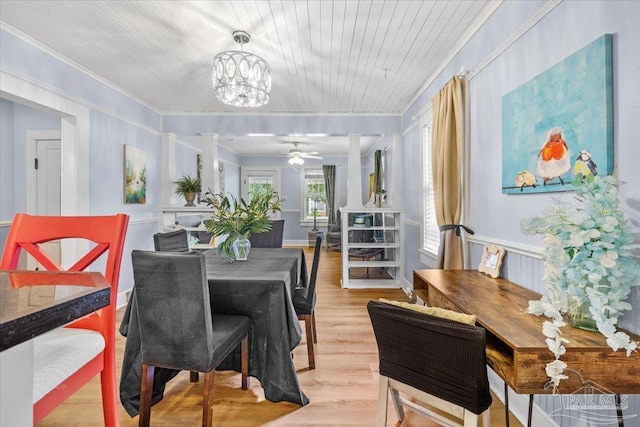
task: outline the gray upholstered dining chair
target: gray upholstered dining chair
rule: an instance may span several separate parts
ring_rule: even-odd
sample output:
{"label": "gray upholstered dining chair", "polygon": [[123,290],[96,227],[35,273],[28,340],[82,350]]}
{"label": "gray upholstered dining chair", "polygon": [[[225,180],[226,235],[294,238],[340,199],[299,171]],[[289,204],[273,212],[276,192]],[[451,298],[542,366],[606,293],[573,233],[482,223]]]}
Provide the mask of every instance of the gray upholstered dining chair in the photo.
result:
{"label": "gray upholstered dining chair", "polygon": [[248,335],[252,321],[248,316],[212,314],[209,287],[206,277],[205,258],[201,252],[176,253],[133,250],[132,256],[138,324],[141,342],[142,367],[139,426],[148,426],[150,422],[154,373],[155,367],[203,372],[204,376],[202,427],[211,426],[214,376],[215,369],[229,353],[240,345],[241,353],[242,389],[248,389]]}
{"label": "gray upholstered dining chair", "polygon": [[317,343],[317,336],[315,316],[316,292],[316,285],[322,242],[322,236],[320,233],[316,238],[312,267],[308,285],[305,287],[300,286],[295,288],[293,298],[293,303],[298,319],[305,322],[305,326],[309,365],[309,369],[315,369],[315,362],[314,343]]}
{"label": "gray upholstered dining chair", "polygon": [[284,220],[274,220],[272,223],[272,229],[263,233],[256,233],[250,234],[249,238],[252,248],[283,248]]}
{"label": "gray upholstered dining chair", "polygon": [[[483,426],[489,425],[489,408],[492,401],[487,374],[484,328],[438,317],[382,302],[370,301],[367,306],[379,350],[379,369],[380,379],[377,427],[386,426],[389,391],[391,393],[399,424],[404,418],[403,406],[407,406],[441,424],[443,416],[418,403],[424,403],[453,415],[463,421],[465,426],[477,426],[481,414],[483,419]],[[399,393],[415,399],[410,401]],[[459,425],[447,420],[449,425]]]}
{"label": "gray upholstered dining chair", "polygon": [[[154,248],[156,251],[169,252],[188,252],[189,248],[187,232],[185,229],[180,229],[173,231],[154,234],[153,238],[154,240]],[[190,382],[197,382],[200,374],[196,371],[192,371],[190,375]]]}
{"label": "gray upholstered dining chair", "polygon": [[185,229],[178,229],[178,230],[167,232],[154,234],[153,238],[154,240],[154,247],[156,251],[171,252],[187,252],[189,249],[187,233]]}

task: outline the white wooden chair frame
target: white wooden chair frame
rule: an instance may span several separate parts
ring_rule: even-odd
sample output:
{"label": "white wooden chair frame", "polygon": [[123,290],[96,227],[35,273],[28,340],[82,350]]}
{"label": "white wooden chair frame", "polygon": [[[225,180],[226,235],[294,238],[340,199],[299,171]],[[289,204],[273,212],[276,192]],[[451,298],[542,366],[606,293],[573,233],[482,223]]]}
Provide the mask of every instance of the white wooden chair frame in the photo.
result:
{"label": "white wooden chair frame", "polygon": [[[482,419],[482,427],[490,426],[490,409],[488,408],[481,414],[476,414],[462,407],[429,394],[403,383],[397,381],[386,376],[380,375],[379,388],[378,410],[377,427],[385,427],[387,420],[388,397],[390,392],[398,418],[396,427],[400,426],[404,418],[404,412],[403,407],[407,407],[444,426],[457,427],[477,427],[481,417]],[[405,394],[433,407],[448,413],[461,420],[463,424],[458,423],[437,413],[402,396],[400,396],[400,392]]]}

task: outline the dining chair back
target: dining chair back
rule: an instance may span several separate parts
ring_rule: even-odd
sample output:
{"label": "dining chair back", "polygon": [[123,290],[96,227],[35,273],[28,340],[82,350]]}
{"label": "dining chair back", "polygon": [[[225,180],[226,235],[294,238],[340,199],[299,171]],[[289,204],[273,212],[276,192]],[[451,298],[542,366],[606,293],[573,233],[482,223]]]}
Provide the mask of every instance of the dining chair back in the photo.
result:
{"label": "dining chair back", "polygon": [[[173,231],[154,234],[154,248],[156,251],[171,252],[189,252],[189,246],[186,229],[180,229]],[[197,382],[199,375],[197,371],[191,371],[190,378],[191,382]],[[126,313],[125,316],[129,317],[129,313]],[[130,306],[126,306],[128,311]]]}
{"label": "dining chair back", "polygon": [[[451,414],[464,421],[464,426],[476,426],[481,414],[483,418],[483,426],[489,425],[489,408],[492,401],[487,374],[484,328],[434,316],[394,305],[370,300],[367,306],[379,351],[379,368],[380,382],[377,427],[386,426],[388,394],[391,393],[399,424],[404,418],[403,406],[409,407],[437,422],[443,422],[442,416],[416,402],[422,402]],[[414,400],[408,400],[404,395],[410,396]],[[449,419],[444,419],[454,426]]]}
{"label": "dining chair back", "polygon": [[154,247],[156,251],[173,252],[189,252],[189,247],[187,233],[186,229],[178,229],[178,230],[167,232],[154,234],[153,238],[154,240]]}
{"label": "dining chair back", "polygon": [[0,269],[13,270],[17,268],[20,255],[23,250],[36,260],[43,269],[54,271],[65,271],[63,267],[43,250],[42,245],[48,242],[66,239],[84,239],[89,241],[90,250],[66,271],[100,270],[110,285],[110,305],[65,326],[34,338],[34,423],[36,423],[100,372],[104,421],[106,427],[119,426],[115,358],[115,316],[121,260],[129,217],[126,213],[109,216],[36,216],[24,214],[16,214],[9,230],[0,264]]}
{"label": "dining chair back", "polygon": [[134,294],[141,344],[142,369],[139,426],[146,426],[150,423],[154,374],[155,367],[203,372],[204,376],[202,427],[212,425],[213,382],[215,369],[229,353],[241,345],[242,389],[248,389],[248,335],[252,321],[248,316],[217,314],[212,314],[209,287],[206,276],[205,257],[201,252],[158,252],[133,250],[132,258],[135,286]]}
{"label": "dining chair back", "polygon": [[294,291],[293,303],[298,319],[305,322],[306,337],[309,363],[309,369],[315,369],[315,360],[314,343],[317,343],[317,337],[315,315],[316,293],[316,286],[322,242],[322,236],[320,233],[316,238],[311,272],[309,282],[306,287],[302,286],[296,287]]}
{"label": "dining chair back", "polygon": [[272,229],[263,233],[256,233],[250,234],[249,239],[252,248],[282,248],[283,246],[284,220],[274,220],[272,223]]}

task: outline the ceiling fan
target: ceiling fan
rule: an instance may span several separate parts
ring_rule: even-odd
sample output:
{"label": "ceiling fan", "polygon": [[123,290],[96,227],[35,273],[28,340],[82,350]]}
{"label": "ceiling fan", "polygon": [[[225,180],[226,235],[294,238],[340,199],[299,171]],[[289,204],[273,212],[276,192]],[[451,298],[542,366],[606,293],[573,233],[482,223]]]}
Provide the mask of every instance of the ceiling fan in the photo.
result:
{"label": "ceiling fan", "polygon": [[294,148],[290,150],[288,155],[289,157],[288,163],[292,165],[301,165],[305,163],[303,159],[307,158],[314,159],[323,159],[323,157],[317,156],[318,152],[304,152],[298,148],[299,142],[293,142]]}

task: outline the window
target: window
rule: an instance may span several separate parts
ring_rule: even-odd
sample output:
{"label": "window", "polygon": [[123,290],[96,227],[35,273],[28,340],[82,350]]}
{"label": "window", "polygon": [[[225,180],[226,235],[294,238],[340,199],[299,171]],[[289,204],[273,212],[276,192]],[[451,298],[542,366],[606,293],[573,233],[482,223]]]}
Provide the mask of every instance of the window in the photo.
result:
{"label": "window", "polygon": [[423,216],[422,239],[422,249],[434,255],[437,255],[440,242],[440,234],[436,219],[434,199],[434,192],[432,174],[432,160],[431,156],[432,140],[432,119],[431,108],[422,117],[420,124],[420,131],[421,145],[423,149]]}
{"label": "window", "polygon": [[[243,167],[241,170],[242,177],[241,188],[241,196],[248,204],[250,201],[250,193],[264,193],[275,192],[280,194],[280,187],[279,170],[275,169],[268,169],[248,167]],[[271,219],[275,220],[280,219],[280,212],[276,211],[269,214]]]}
{"label": "window", "polygon": [[301,198],[302,202],[301,213],[301,221],[313,221],[315,212],[316,217],[316,221],[327,221],[327,216],[326,199],[325,190],[324,177],[322,168],[305,168],[301,174],[302,178],[301,187],[302,193]]}

